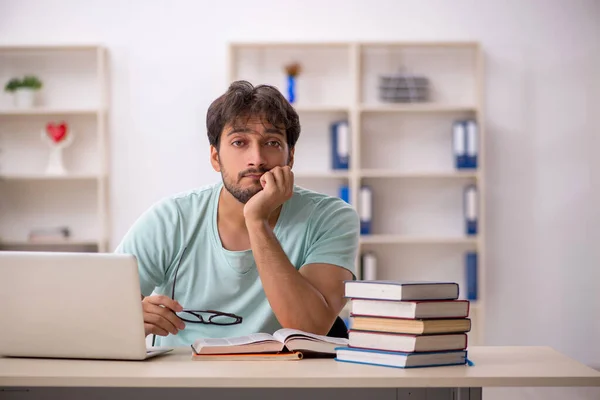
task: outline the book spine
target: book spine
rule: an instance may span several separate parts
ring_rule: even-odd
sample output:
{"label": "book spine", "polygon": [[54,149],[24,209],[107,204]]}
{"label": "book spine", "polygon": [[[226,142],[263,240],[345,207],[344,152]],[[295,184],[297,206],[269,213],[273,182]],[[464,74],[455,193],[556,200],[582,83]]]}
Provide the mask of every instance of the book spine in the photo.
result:
{"label": "book spine", "polygon": [[455,165],[456,169],[463,169],[467,167],[466,156],[466,137],[465,126],[463,121],[455,121],[453,125],[453,152],[455,161]]}
{"label": "book spine", "polygon": [[350,204],[350,190],[348,185],[341,185],[339,189],[339,197],[347,203]]}
{"label": "book spine", "polygon": [[476,121],[472,120],[465,121],[466,133],[466,155],[465,159],[467,168],[476,169],[477,167],[478,143],[478,127]]}
{"label": "book spine", "polygon": [[332,152],[332,169],[337,170],[346,170],[349,168],[350,148],[350,135],[348,121],[341,121],[331,125],[331,138],[332,144],[331,148]]}
{"label": "book spine", "polygon": [[364,235],[371,233],[372,210],[372,189],[368,186],[362,186],[360,190],[359,214],[360,218],[360,233]]}
{"label": "book spine", "polygon": [[477,300],[478,295],[477,280],[478,280],[477,273],[477,253],[473,252],[467,252],[465,257],[466,275],[466,282],[467,286],[466,295],[467,299],[471,301]]}
{"label": "book spine", "polygon": [[363,254],[362,258],[361,269],[361,280],[377,280],[377,258],[373,252],[368,252]]}
{"label": "book spine", "polygon": [[476,235],[478,226],[477,222],[478,218],[478,204],[477,189],[475,185],[469,185],[465,188],[464,195],[464,212],[466,235],[471,236]]}

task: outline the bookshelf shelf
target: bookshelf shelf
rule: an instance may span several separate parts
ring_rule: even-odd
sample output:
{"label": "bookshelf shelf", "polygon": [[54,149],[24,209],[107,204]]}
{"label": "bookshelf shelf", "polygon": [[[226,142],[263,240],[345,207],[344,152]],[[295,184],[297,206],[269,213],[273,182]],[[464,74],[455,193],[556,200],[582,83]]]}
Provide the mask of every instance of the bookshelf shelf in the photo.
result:
{"label": "bookshelf shelf", "polygon": [[359,175],[364,178],[390,178],[413,179],[475,179],[478,177],[478,173],[474,171],[470,172],[455,171],[443,172],[410,172],[396,171],[392,169],[363,169],[359,171]]}
{"label": "bookshelf shelf", "polygon": [[36,241],[18,240],[0,241],[0,247],[29,247],[31,248],[38,247],[81,246],[97,246],[103,241],[93,240],[67,239],[69,240],[48,240]]}
{"label": "bookshelf shelf", "polygon": [[326,171],[325,172],[317,171],[309,171],[305,172],[302,171],[298,172],[294,172],[295,178],[304,179],[347,179],[351,176],[348,172]]}
{"label": "bookshelf shelf", "polygon": [[81,109],[73,108],[58,108],[54,109],[46,108],[35,108],[31,109],[0,109],[0,116],[25,116],[29,115],[34,116],[52,116],[75,115],[93,115],[98,114],[102,112],[102,110],[93,108],[87,109],[79,108]]}
{"label": "bookshelf shelf", "polygon": [[361,235],[360,240],[360,244],[391,245],[419,245],[417,244],[426,245],[477,245],[477,237],[423,237],[399,235],[388,235],[382,234],[380,235]]}
{"label": "bookshelf shelf", "polygon": [[[295,176],[301,186],[327,194],[340,195],[342,185],[349,188],[349,204],[361,211],[360,187],[369,186],[373,192],[371,232],[359,239],[359,253],[372,252],[377,257],[377,279],[412,280],[452,280],[460,283],[466,293],[465,255],[469,252],[477,252],[477,300],[472,301],[475,318],[471,344],[482,341],[485,312],[486,251],[485,196],[485,138],[483,104],[483,57],[480,45],[474,42],[337,42],[333,43],[286,42],[238,43],[230,44],[228,84],[233,80],[244,79],[256,84],[265,83],[274,85],[287,95],[287,86],[284,66],[291,62],[301,63],[302,71],[296,81],[297,99],[294,106],[299,113],[302,130],[296,149],[294,167]],[[402,72],[428,77],[431,95],[425,100],[417,102],[382,101],[380,79],[383,74]],[[478,164],[476,169],[456,169],[452,143],[453,123],[473,119],[478,127]],[[349,169],[344,171],[332,171],[332,124],[343,119],[349,124]],[[469,185],[477,185],[478,232],[476,236],[467,236],[464,217],[464,192]],[[356,265],[357,277],[361,279],[359,258]]]}
{"label": "bookshelf shelf", "polygon": [[303,105],[294,105],[294,109],[299,113],[350,113],[350,107],[346,106],[324,105]]}
{"label": "bookshelf shelf", "polygon": [[17,54],[29,54],[33,55],[44,54],[59,52],[94,52],[98,50],[101,46],[94,44],[73,44],[51,45],[20,44],[18,45],[0,45],[0,51],[4,54],[16,53]]}
{"label": "bookshelf shelf", "polygon": [[474,106],[465,105],[439,104],[413,104],[391,105],[373,105],[365,104],[360,106],[359,110],[363,113],[448,113],[471,112],[476,112],[477,108]]}
{"label": "bookshelf shelf", "polygon": [[[0,97],[0,236],[0,249],[5,250],[17,249],[59,251],[89,251],[104,252],[108,250],[110,209],[107,194],[109,182],[109,154],[107,122],[109,109],[108,92],[107,53],[105,47],[93,45],[34,45],[14,46],[0,46],[0,80],[3,84],[12,78],[30,74],[38,76],[43,84],[36,103],[26,108],[15,108],[10,95]],[[72,144],[62,150],[64,166],[68,172],[64,175],[45,175],[50,155],[48,143],[42,139],[47,123],[65,122],[74,137]],[[27,241],[32,231],[50,232],[44,241]],[[62,240],[61,227],[69,228],[71,239]]]}
{"label": "bookshelf shelf", "polygon": [[102,175],[96,174],[79,174],[57,175],[31,174],[0,174],[0,180],[11,181],[58,181],[65,180],[63,181],[94,180],[98,180],[104,178]]}
{"label": "bookshelf shelf", "polygon": [[102,241],[72,239],[70,240],[60,240],[54,241],[50,240],[44,241],[38,241],[16,240],[0,241],[0,251],[4,251],[8,250],[15,251],[34,251],[57,252],[97,252],[102,248],[106,247],[106,243]]}

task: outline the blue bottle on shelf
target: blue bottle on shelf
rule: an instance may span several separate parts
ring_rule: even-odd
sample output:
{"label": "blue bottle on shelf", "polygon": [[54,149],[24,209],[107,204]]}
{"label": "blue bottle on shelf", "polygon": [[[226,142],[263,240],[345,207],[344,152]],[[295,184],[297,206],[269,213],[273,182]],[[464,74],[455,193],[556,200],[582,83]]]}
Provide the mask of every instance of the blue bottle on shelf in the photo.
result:
{"label": "blue bottle on shelf", "polygon": [[296,77],[293,75],[288,75],[287,78],[287,87],[288,101],[293,104],[295,102],[296,96]]}

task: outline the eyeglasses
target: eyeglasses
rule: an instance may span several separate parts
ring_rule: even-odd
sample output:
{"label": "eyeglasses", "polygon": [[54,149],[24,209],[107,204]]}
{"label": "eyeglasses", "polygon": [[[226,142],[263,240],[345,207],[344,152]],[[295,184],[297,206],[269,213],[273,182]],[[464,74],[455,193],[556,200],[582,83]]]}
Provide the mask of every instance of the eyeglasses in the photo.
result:
{"label": "eyeglasses", "polygon": [[[210,324],[223,326],[240,324],[244,318],[235,314],[212,310],[192,310],[185,309],[176,315],[183,321],[191,323]],[[185,247],[179,260],[176,269],[173,283],[171,299],[175,300],[175,290],[178,272],[180,265],[188,247]]]}

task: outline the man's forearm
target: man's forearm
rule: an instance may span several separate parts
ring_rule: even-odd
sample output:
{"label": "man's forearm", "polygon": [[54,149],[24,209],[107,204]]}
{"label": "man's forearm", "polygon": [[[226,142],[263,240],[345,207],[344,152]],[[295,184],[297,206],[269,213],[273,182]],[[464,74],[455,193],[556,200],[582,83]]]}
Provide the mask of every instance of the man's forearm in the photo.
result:
{"label": "man's forearm", "polygon": [[323,295],[306,279],[296,269],[290,262],[271,228],[266,221],[247,222],[252,251],[262,283],[264,290],[277,319],[283,327],[298,329],[324,335],[328,332],[332,318],[332,311]]}

